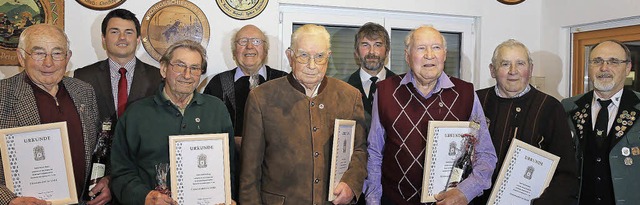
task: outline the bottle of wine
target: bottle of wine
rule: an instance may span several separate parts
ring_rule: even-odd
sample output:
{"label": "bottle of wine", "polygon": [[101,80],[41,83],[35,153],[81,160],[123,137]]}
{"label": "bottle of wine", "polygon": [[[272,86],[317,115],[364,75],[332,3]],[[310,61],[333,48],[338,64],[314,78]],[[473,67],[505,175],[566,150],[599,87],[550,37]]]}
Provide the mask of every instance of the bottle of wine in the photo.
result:
{"label": "bottle of wine", "polygon": [[464,146],[464,152],[456,160],[453,165],[451,173],[448,180],[446,190],[449,190],[453,188],[457,187],[457,185],[471,173],[471,160],[472,162],[471,156],[473,152],[474,147],[473,143],[469,140],[465,140],[466,142]]}
{"label": "bottle of wine", "polygon": [[111,142],[112,137],[111,126],[111,119],[105,119],[102,124],[102,129],[98,136],[97,144],[92,155],[92,162],[91,171],[89,176],[89,180],[86,186],[86,190],[84,200],[88,201],[92,200],[99,193],[94,193],[95,195],[91,198],[88,193],[95,187],[98,182],[105,174],[106,168],[109,163],[109,159]]}

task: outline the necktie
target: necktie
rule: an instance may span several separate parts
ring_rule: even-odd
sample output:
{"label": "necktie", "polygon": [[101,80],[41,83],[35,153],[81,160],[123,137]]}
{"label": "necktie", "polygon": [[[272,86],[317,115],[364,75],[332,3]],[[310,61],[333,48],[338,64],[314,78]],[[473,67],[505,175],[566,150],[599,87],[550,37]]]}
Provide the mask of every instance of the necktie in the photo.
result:
{"label": "necktie", "polygon": [[378,77],[374,77],[376,76],[370,78],[371,82],[372,81],[369,92],[368,97],[369,101],[373,101],[373,94],[375,93],[376,89],[376,83],[378,79]]}
{"label": "necktie", "polygon": [[128,95],[127,86],[128,88],[128,83],[126,78],[126,74],[127,70],[124,68],[120,68],[119,72],[120,74],[120,78],[118,84],[118,102],[117,109],[118,117],[120,117],[124,112],[126,108],[126,106]]}
{"label": "necktie", "polygon": [[256,73],[256,74],[250,76],[249,80],[250,88],[251,90],[257,87],[258,86],[260,81],[259,74]]}
{"label": "necktie", "polygon": [[599,145],[602,143],[603,139],[607,136],[608,128],[608,116],[609,118],[608,105],[613,101],[609,100],[605,100],[603,101],[599,99],[597,100],[601,106],[601,108],[597,116],[595,126],[596,138]]}

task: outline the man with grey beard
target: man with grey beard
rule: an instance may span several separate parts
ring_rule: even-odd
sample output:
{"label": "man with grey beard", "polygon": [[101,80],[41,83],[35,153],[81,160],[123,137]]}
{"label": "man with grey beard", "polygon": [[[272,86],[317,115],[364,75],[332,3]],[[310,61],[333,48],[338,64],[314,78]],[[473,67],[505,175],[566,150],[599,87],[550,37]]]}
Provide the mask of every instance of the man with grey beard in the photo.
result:
{"label": "man with grey beard", "polygon": [[609,40],[596,44],[592,49],[588,60],[589,72],[589,78],[593,83],[594,89],[584,94],[565,99],[562,102],[564,108],[567,113],[576,145],[579,173],[581,184],[579,194],[579,204],[635,204],[640,202],[640,196],[634,190],[640,189],[640,176],[638,172],[640,168],[640,127],[636,121],[640,116],[640,93],[634,91],[624,87],[626,78],[630,73],[632,66],[630,52],[628,48],[620,42]]}
{"label": "man with grey beard", "polygon": [[373,97],[376,89],[375,83],[383,80],[388,77],[397,75],[384,66],[390,50],[390,43],[389,34],[383,26],[369,21],[360,28],[355,36],[355,51],[354,53],[361,68],[356,71],[347,79],[347,83],[359,89],[362,95],[362,99],[365,111],[365,116],[367,125],[365,126],[368,130],[371,113]]}

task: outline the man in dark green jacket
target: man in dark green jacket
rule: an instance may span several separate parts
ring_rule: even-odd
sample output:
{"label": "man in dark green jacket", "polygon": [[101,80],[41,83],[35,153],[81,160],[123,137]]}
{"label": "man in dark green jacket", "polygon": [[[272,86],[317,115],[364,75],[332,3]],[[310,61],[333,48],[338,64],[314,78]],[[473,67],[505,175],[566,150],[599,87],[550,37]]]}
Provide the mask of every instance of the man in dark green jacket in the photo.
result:
{"label": "man in dark green jacket", "polygon": [[229,115],[224,104],[218,99],[212,96],[201,94],[195,91],[200,79],[201,74],[206,72],[206,54],[204,48],[198,43],[189,40],[185,40],[176,43],[169,47],[160,61],[162,75],[165,79],[155,96],[149,97],[136,102],[129,107],[116,125],[115,138],[112,147],[111,157],[112,167],[112,187],[114,195],[124,204],[177,204],[171,197],[156,190],[156,166],[160,163],[169,163],[169,151],[168,136],[213,133],[228,133],[229,139],[229,154],[231,174],[232,193],[235,197],[235,177],[233,131]]}

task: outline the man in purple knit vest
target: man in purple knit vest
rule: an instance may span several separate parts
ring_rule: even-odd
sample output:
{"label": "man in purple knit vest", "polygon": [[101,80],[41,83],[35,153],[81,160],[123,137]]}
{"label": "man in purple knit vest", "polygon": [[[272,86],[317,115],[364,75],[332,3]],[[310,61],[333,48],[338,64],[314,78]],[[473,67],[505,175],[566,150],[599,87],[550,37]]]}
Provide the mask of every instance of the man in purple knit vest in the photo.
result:
{"label": "man in purple knit vest", "polygon": [[373,103],[371,127],[368,139],[368,177],[365,183],[367,204],[419,204],[422,184],[424,161],[429,121],[473,121],[481,125],[477,133],[474,154],[476,158],[473,162],[471,174],[454,188],[436,195],[437,204],[466,204],[474,198],[490,187],[492,174],[497,160],[488,130],[485,117],[472,84],[446,75],[443,71],[446,58],[446,40],[434,27],[422,26],[412,31],[405,39],[405,59],[411,70],[406,74],[392,77],[378,83]]}

